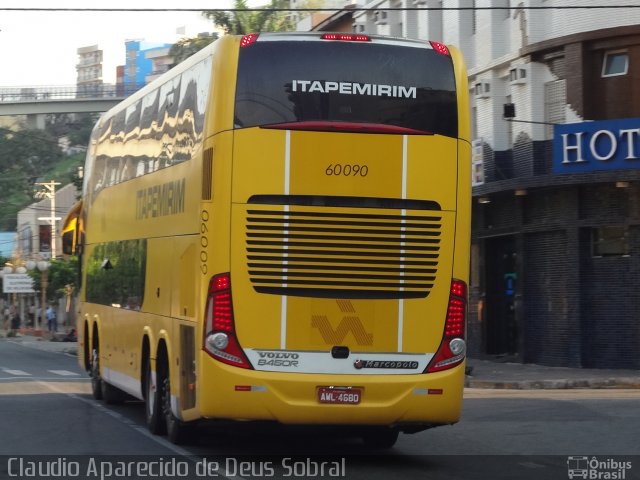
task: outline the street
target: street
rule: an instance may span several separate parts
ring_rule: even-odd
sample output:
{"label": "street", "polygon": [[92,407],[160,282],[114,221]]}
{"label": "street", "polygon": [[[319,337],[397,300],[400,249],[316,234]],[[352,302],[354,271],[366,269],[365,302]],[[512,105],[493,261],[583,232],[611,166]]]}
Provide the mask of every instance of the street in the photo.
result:
{"label": "street", "polygon": [[[395,447],[387,452],[369,451],[358,439],[338,438],[328,432],[292,429],[262,430],[255,427],[236,429],[233,433],[220,429],[202,429],[191,445],[179,447],[147,432],[141,402],[130,402],[116,406],[107,406],[91,397],[88,379],[71,355],[33,347],[38,345],[2,339],[0,343],[0,421],[2,426],[0,478],[28,478],[29,471],[20,471],[20,459],[23,466],[46,458],[67,469],[64,478],[78,478],[73,469],[76,461],[82,466],[80,478],[87,478],[87,461],[101,462],[113,469],[124,458],[136,464],[160,460],[161,478],[183,477],[182,472],[197,478],[206,477],[280,478],[297,476],[307,478],[338,476],[350,479],[425,478],[567,478],[567,458],[596,457],[606,468],[619,466],[611,460],[623,461],[625,479],[640,478],[639,408],[640,390],[548,390],[524,391],[469,389],[466,394],[463,418],[459,424],[401,437]],[[155,476],[151,474],[132,476],[131,470],[111,471],[111,478],[139,478]],[[633,468],[627,469],[624,462],[632,462]]]}

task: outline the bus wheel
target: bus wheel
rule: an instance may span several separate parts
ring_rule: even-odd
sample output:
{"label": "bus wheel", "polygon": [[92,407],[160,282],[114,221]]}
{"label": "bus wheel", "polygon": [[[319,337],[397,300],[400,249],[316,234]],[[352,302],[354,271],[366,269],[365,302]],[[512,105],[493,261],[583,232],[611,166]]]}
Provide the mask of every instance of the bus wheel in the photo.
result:
{"label": "bus wheel", "polygon": [[124,402],[126,398],[126,393],[103,380],[101,382],[102,397],[103,401],[107,404],[119,404]]}
{"label": "bus wheel", "polygon": [[162,380],[163,413],[165,421],[168,440],[177,445],[185,444],[187,441],[191,433],[191,426],[179,420],[173,413],[171,407],[171,392],[169,376],[169,372],[167,369],[166,375]]}
{"label": "bus wheel", "polygon": [[91,355],[90,371],[91,381],[91,387],[93,398],[100,401],[103,397],[102,385],[102,380],[100,375],[99,356],[99,351],[97,348],[93,348]]}
{"label": "bus wheel", "polygon": [[399,434],[399,430],[391,428],[381,427],[370,430],[364,433],[362,437],[365,445],[368,447],[379,449],[384,449],[393,447],[397,441]]}
{"label": "bus wheel", "polygon": [[145,397],[145,413],[147,426],[151,433],[158,435],[164,434],[166,430],[166,425],[162,414],[162,410],[160,390],[157,383],[153,383],[150,358],[146,363],[145,384],[146,388]]}

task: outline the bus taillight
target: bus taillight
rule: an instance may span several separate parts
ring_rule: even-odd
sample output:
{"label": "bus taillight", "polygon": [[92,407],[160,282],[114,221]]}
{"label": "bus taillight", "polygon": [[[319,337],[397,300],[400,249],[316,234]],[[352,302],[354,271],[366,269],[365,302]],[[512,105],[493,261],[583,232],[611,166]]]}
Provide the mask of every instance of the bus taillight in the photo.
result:
{"label": "bus taillight", "polygon": [[444,330],[442,341],[438,350],[427,369],[428,373],[439,371],[451,368],[459,364],[464,360],[466,352],[465,332],[466,320],[467,296],[467,284],[461,280],[453,279],[451,285],[450,293]]}
{"label": "bus taillight", "polygon": [[245,355],[238,341],[236,336],[232,302],[230,273],[224,273],[212,277],[210,284],[207,305],[203,348],[209,355],[226,364],[244,368],[251,368],[251,365]]}

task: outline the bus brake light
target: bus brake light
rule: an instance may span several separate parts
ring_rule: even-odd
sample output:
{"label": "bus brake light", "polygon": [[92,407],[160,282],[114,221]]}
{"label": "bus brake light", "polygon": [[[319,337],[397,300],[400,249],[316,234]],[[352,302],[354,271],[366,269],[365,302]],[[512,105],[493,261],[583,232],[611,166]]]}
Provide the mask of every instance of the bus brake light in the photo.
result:
{"label": "bus brake light", "polygon": [[235,326],[232,304],[230,277],[229,273],[224,273],[215,276],[211,279],[208,298],[204,329],[204,350],[215,359],[227,364],[243,368],[251,368],[251,365],[245,355],[236,337]]}
{"label": "bus brake light", "polygon": [[467,284],[461,280],[453,279],[451,285],[450,294],[442,340],[439,349],[427,368],[426,372],[430,373],[448,369],[460,364],[464,360],[466,352],[465,331],[467,300]]}

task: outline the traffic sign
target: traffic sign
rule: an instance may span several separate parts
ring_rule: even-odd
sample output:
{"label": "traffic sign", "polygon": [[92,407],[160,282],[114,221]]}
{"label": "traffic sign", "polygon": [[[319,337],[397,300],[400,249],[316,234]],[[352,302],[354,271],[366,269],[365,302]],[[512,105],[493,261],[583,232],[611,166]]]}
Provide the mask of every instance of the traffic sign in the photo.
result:
{"label": "traffic sign", "polygon": [[27,274],[6,274],[2,277],[3,283],[3,293],[35,293],[33,283],[33,279]]}

